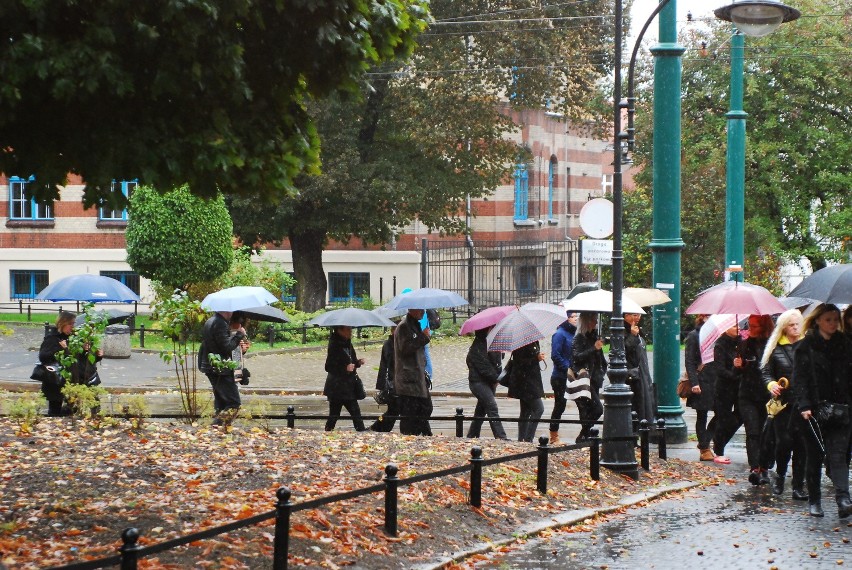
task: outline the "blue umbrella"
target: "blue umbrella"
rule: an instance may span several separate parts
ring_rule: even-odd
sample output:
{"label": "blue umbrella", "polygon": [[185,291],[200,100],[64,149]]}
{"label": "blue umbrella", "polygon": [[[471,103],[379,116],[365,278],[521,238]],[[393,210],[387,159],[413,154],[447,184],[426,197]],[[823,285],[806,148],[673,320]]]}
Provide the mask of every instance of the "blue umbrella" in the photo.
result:
{"label": "blue umbrella", "polygon": [[273,303],[279,300],[263,287],[253,286],[235,286],[218,291],[210,294],[205,297],[201,304],[204,309],[211,311],[217,312],[221,311],[230,312],[253,308]]}
{"label": "blue umbrella", "polygon": [[59,301],[105,302],[137,302],[141,300],[139,296],[129,288],[117,280],[106,276],[86,274],[80,274],[62,278],[50,284],[37,294],[36,298],[40,300]]}
{"label": "blue umbrella", "polygon": [[398,295],[384,306],[387,309],[433,309],[454,307],[469,304],[469,302],[455,292],[439,289],[431,288],[422,288]]}

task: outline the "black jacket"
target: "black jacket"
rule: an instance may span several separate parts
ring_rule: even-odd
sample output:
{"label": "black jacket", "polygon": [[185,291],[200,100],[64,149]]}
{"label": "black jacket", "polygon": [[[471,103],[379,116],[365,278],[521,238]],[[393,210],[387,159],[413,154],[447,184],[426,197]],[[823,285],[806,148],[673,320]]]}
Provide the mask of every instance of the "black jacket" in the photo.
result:
{"label": "black jacket", "polygon": [[420,322],[407,314],[396,328],[394,334],[394,381],[397,396],[407,397],[430,398],[430,388],[426,381],[426,366],[425,347],[430,341],[430,337],[423,333]]}
{"label": "black jacket", "polygon": [[[356,400],[360,397],[356,370],[359,366],[357,355],[351,341],[344,338],[335,332],[332,332],[329,339],[325,369],[328,374],[324,386],[323,393],[328,399],[341,400]],[[347,371],[347,366],[354,363],[355,367],[354,371]]]}
{"label": "black jacket", "polygon": [[376,390],[381,391],[386,390],[395,395],[394,380],[394,337],[391,333],[388,339],[386,339],[382,346],[380,360],[379,369],[376,380]]}
{"label": "black jacket", "polygon": [[501,353],[487,350],[487,330],[476,331],[474,340],[469,350],[466,358],[466,362],[469,372],[469,383],[485,383],[492,386],[496,384],[499,375],[502,369],[502,362]]}
{"label": "black jacket", "polygon": [[690,394],[686,401],[687,405],[697,410],[709,411],[713,409],[715,400],[715,375],[710,367],[702,365],[699,334],[702,324],[687,335],[685,343],[685,369],[691,386],[698,386],[702,389],[700,394]]}
{"label": "black jacket", "polygon": [[[59,332],[55,327],[51,327],[43,340],[39,350],[39,361],[43,364],[54,364],[58,363],[57,353],[63,351],[59,343],[62,341],[68,341],[70,337]],[[71,383],[78,384],[85,384],[97,371],[96,363],[102,360],[101,356],[95,356],[94,362],[89,362],[89,353],[87,352],[78,356],[71,370]]]}
{"label": "black jacket", "polygon": [[595,344],[598,339],[597,331],[592,330],[585,333],[575,335],[573,343],[572,368],[576,377],[581,369],[587,369],[590,377],[595,383],[599,390],[603,385],[607,369],[607,363],[602,349],[595,349]]}
{"label": "black jacket", "polygon": [[800,411],[809,410],[814,411],[818,402],[825,400],[836,403],[847,404],[852,403],[852,345],[842,332],[835,333],[828,341],[815,331],[809,331],[803,339],[797,343],[794,359],[794,377],[793,388],[796,409]]}
{"label": "black jacket", "polygon": [[[227,321],[220,313],[216,313],[205,322],[202,332],[202,340],[198,355],[198,369],[204,374],[214,374],[219,373],[212,369],[209,363],[208,354],[214,353],[219,355],[224,360],[231,359],[233,352],[246,337],[243,333],[239,331],[232,335]],[[226,371],[232,374],[234,371]]]}
{"label": "black jacket", "polygon": [[777,381],[782,377],[787,379],[790,383],[790,387],[782,391],[780,398],[782,403],[787,404],[793,400],[793,391],[792,386],[794,370],[794,355],[798,340],[796,343],[783,345],[779,344],[773,350],[768,361],[762,369],[762,378],[768,393],[768,387],[771,382]]}
{"label": "black jacket", "polygon": [[740,376],[740,380],[738,397],[748,401],[765,404],[772,395],[767,391],[760,366],[760,362],[768,339],[747,338],[741,345],[741,354],[743,365],[737,371]]}
{"label": "black jacket", "polygon": [[525,400],[533,400],[544,397],[544,392],[541,371],[538,358],[540,351],[539,343],[537,341],[512,351],[512,362],[510,376],[509,397]]}

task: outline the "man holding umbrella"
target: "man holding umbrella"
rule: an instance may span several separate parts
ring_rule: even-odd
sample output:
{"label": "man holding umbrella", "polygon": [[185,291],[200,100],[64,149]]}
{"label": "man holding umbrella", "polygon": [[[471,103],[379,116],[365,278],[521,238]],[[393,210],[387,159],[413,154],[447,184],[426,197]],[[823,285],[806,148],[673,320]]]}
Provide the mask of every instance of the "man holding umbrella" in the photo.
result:
{"label": "man holding umbrella", "polygon": [[208,378],[214,391],[214,410],[217,417],[213,422],[214,426],[223,424],[220,414],[228,410],[238,410],[241,405],[239,390],[235,381],[232,370],[217,370],[210,363],[209,354],[218,354],[223,361],[231,358],[233,352],[246,337],[245,327],[241,326],[234,331],[230,330],[229,321],[232,317],[233,311],[218,311],[205,322],[202,333],[202,341],[198,356],[198,367]]}
{"label": "man holding umbrella", "polygon": [[407,435],[432,435],[429,420],[433,409],[429,386],[426,379],[426,365],[425,348],[430,341],[431,333],[430,328],[421,329],[420,321],[425,313],[424,309],[408,309],[406,316],[396,328],[394,335],[394,385],[399,404],[400,420],[400,433]]}

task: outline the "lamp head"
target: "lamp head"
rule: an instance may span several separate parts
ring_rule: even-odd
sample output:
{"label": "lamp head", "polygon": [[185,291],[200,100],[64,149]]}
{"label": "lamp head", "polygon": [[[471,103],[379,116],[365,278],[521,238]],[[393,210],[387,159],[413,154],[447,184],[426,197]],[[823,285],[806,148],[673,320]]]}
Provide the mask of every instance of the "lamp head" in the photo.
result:
{"label": "lamp head", "polygon": [[798,19],[801,15],[801,12],[776,0],[745,0],[739,1],[735,0],[732,4],[715,10],[714,13],[718,19],[731,22],[744,34],[753,37],[761,37],[769,34],[776,30],[781,24]]}

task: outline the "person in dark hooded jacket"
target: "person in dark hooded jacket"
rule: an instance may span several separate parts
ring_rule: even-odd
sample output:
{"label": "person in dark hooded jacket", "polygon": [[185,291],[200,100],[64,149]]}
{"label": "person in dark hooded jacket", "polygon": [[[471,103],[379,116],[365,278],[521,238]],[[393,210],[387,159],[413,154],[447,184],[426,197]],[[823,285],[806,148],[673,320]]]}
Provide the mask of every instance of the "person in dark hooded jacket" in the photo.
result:
{"label": "person in dark hooded jacket", "polygon": [[543,401],[544,391],[539,363],[545,359],[545,355],[540,350],[539,342],[535,341],[512,351],[510,377],[508,396],[520,400],[520,411],[518,429],[518,441],[532,442],[536,432],[539,420],[543,412]]}
{"label": "person in dark hooded jacket", "polygon": [[708,423],[709,412],[714,409],[715,389],[715,376],[711,366],[705,366],[702,362],[700,346],[700,332],[709,315],[696,315],[695,320],[695,327],[687,336],[685,342],[685,368],[692,392],[686,400],[686,404],[696,410],[696,421],[695,428],[700,461],[714,461],[715,455],[710,447],[717,423],[715,414]]}
{"label": "person in dark hooded jacket", "polygon": [[329,339],[325,368],[327,375],[323,393],[328,399],[329,405],[329,417],[325,426],[325,431],[333,431],[341,410],[344,406],[352,418],[356,431],[362,431],[366,429],[362,418],[358,401],[364,398],[364,387],[355,371],[365,363],[365,359],[359,359],[351,342],[352,334],[352,328],[347,326],[337,326],[332,329]]}
{"label": "person in dark hooded jacket", "polygon": [[649,424],[653,424],[656,408],[654,398],[653,380],[651,375],[647,352],[647,345],[643,337],[639,326],[641,315],[636,313],[624,313],[625,331],[625,353],[628,372],[627,382],[632,392],[632,411],[636,412],[639,421],[646,420]]}
{"label": "person in dark hooded jacket", "polygon": [[[469,372],[469,387],[472,394],[478,399],[474,414],[476,418],[488,417],[493,436],[497,439],[507,439],[505,430],[500,419],[498,407],[495,397],[498,377],[502,369],[501,364],[501,353],[487,351],[487,336],[492,327],[476,331],[474,340],[467,354],[466,361]],[[471,423],[467,434],[467,438],[479,438],[483,419],[473,419]]]}
{"label": "person in dark hooded jacket", "polygon": [[580,377],[583,370],[589,375],[591,398],[579,398],[574,401],[578,408],[579,416],[582,423],[581,431],[576,439],[577,443],[587,440],[590,436],[590,431],[603,413],[603,409],[599,394],[604,382],[607,370],[607,363],[602,348],[604,343],[597,333],[597,313],[581,312],[579,319],[578,331],[574,338],[572,361],[572,369],[576,377]]}
{"label": "person in dark hooded jacket", "polygon": [[384,392],[388,396],[387,409],[383,415],[376,420],[369,428],[371,431],[380,432],[388,432],[392,431],[396,423],[396,418],[399,414],[399,407],[394,385],[394,333],[395,327],[393,326],[388,337],[382,345],[379,368],[375,387],[378,392]]}
{"label": "person in dark hooded jacket", "polygon": [[553,365],[550,381],[554,396],[554,407],[551,414],[550,435],[550,445],[559,445],[563,443],[559,437],[559,423],[552,421],[560,419],[566,408],[567,402],[566,393],[568,378],[568,372],[571,367],[573,352],[573,343],[577,328],[578,313],[567,311],[567,320],[558,327],[551,340],[551,358]]}
{"label": "person in dark hooded jacket", "polygon": [[767,470],[760,465],[760,439],[767,416],[766,405],[770,396],[763,379],[760,363],[769,337],[774,327],[771,317],[764,315],[750,315],[749,320],[749,336],[741,346],[741,356],[739,365],[735,362],[734,366],[740,376],[738,401],[741,417],[745,427],[747,455],[750,468],[748,479],[754,486],[770,483]]}

